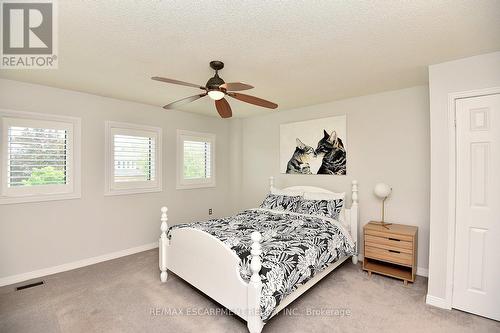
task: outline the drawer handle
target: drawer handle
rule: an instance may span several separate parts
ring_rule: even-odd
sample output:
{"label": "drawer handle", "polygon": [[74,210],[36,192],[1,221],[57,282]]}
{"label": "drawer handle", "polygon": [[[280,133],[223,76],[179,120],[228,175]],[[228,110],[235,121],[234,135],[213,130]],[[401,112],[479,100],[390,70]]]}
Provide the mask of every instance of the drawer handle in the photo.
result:
{"label": "drawer handle", "polygon": [[400,251],[392,250],[387,250],[390,252],[394,253],[398,253],[399,255]]}
{"label": "drawer handle", "polygon": [[389,237],[388,239],[394,241],[402,241],[400,239],[392,238]]}

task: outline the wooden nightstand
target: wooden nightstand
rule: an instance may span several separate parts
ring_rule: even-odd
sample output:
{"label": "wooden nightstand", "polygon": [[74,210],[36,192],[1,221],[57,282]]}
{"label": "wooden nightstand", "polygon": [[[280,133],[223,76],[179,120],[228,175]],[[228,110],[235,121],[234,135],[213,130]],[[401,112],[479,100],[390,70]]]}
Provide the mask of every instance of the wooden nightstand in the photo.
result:
{"label": "wooden nightstand", "polygon": [[370,222],[364,226],[364,252],[363,269],[367,271],[370,277],[372,272],[389,276],[403,280],[406,285],[408,281],[414,282],[416,274],[417,252],[417,240],[418,228],[414,226],[403,225],[399,224],[393,224],[386,227]]}

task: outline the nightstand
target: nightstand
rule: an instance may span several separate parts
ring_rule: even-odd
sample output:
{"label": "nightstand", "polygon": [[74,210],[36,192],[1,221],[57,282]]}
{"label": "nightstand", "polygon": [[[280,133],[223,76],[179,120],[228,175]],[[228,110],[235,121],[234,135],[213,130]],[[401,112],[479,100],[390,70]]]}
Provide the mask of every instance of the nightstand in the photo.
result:
{"label": "nightstand", "polygon": [[370,277],[372,272],[404,280],[405,285],[409,282],[415,282],[417,257],[417,239],[418,227],[399,224],[393,224],[385,227],[375,222],[370,222],[364,226],[364,252],[363,269],[367,271]]}

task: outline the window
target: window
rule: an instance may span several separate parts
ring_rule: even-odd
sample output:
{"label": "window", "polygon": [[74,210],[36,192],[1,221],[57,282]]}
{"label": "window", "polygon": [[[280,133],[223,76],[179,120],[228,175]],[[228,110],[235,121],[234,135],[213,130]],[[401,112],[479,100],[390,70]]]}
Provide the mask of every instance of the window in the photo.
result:
{"label": "window", "polygon": [[178,135],[177,140],[178,144],[177,151],[178,156],[177,171],[177,189],[185,189],[205,187],[215,187],[215,134],[201,133],[178,130]]}
{"label": "window", "polygon": [[153,192],[162,191],[161,172],[161,128],[114,122],[106,122],[106,185],[105,193],[109,195]]}
{"label": "window", "polygon": [[1,138],[2,143],[1,166],[2,173],[0,203],[11,203],[66,199],[80,197],[80,120],[76,118],[0,110],[0,116],[2,133]]}

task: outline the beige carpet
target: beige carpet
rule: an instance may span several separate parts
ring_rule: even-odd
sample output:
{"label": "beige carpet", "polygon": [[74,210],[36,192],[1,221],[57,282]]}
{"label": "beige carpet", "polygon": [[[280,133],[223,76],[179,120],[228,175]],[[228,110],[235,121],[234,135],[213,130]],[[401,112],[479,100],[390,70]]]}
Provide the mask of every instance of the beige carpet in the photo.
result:
{"label": "beige carpet", "polygon": [[[157,266],[157,251],[153,250],[72,271],[53,275],[45,278],[46,285],[15,292],[14,286],[0,287],[0,332],[151,332],[247,332],[245,323],[234,316],[219,313],[211,314],[224,309],[180,279],[171,274],[166,284],[160,284]],[[347,261],[288,307],[288,314],[279,314],[265,325],[263,332],[471,332],[500,332],[500,323],[458,311],[447,311],[425,305],[426,279],[419,277],[416,283],[405,286],[401,281],[374,275],[370,278],[359,268]]]}

